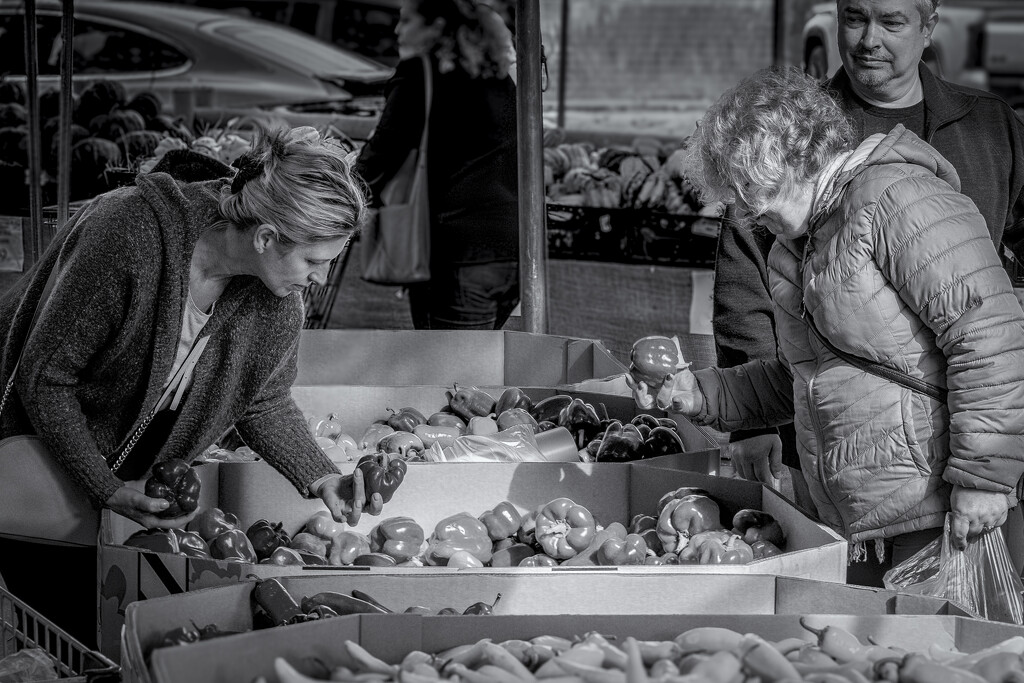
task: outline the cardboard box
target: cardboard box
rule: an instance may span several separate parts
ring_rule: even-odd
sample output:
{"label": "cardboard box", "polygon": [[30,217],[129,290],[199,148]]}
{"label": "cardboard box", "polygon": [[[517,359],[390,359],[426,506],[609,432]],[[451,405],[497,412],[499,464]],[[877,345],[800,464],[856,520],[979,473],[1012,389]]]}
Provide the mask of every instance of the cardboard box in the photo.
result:
{"label": "cardboard box", "polygon": [[[398,612],[415,603],[436,610],[449,605],[461,608],[477,600],[490,601],[499,591],[502,595],[494,615],[543,615],[637,613],[664,615],[683,614],[798,614],[815,613],[871,615],[894,614],[947,614],[950,606],[943,600],[906,595],[880,589],[847,586],[804,579],[758,575],[733,576],[714,574],[688,576],[685,590],[679,590],[677,576],[661,574],[644,575],[607,572],[587,575],[585,579],[574,573],[547,572],[523,581],[520,574],[475,572],[455,577],[433,574],[397,578],[367,575],[282,577],[283,584],[297,599],[323,591],[349,592],[353,590],[367,591]],[[126,610],[121,656],[123,681],[149,683],[152,679],[143,657],[172,629],[193,623],[201,626],[214,623],[224,630],[248,632],[254,628],[250,598],[255,582],[251,580],[179,595],[132,603]]]}
{"label": "cardboard box", "polygon": [[304,330],[300,339],[297,385],[409,386],[422,385],[450,386],[455,383],[496,386],[551,387],[624,373],[626,369],[599,341],[512,331],[328,330]]}
{"label": "cardboard box", "polygon": [[[230,642],[209,641],[183,647],[157,649],[152,656],[153,679],[158,683],[213,683],[255,680],[259,675],[274,683],[273,660],[281,656],[294,665],[315,659],[329,668],[350,664],[340,644],[347,640],[355,641],[384,661],[397,663],[412,650],[432,653],[487,637],[498,643],[507,639],[527,639],[544,634],[571,638],[593,630],[620,641],[629,636],[645,640],[668,640],[693,627],[718,626],[776,641],[795,636],[811,642],[815,639],[800,624],[800,614],[784,614],[724,615],[720,614],[682,615],[585,615],[426,617],[415,615],[365,615],[334,618],[280,629],[257,631],[233,637]],[[888,615],[878,616],[811,613],[805,616],[819,627],[831,624],[845,628],[865,642],[868,636],[888,645],[927,653],[929,646],[973,652],[1011,637],[1024,635],[1024,628],[955,616]]]}
{"label": "cardboard box", "polygon": [[[688,472],[639,467],[634,463],[612,464],[583,464],[529,463],[505,464],[453,463],[444,465],[412,464],[404,486],[387,506],[385,516],[409,515],[418,521],[428,535],[438,521],[461,510],[478,515],[503,500],[510,500],[521,512],[530,511],[556,497],[566,496],[588,506],[599,521],[628,523],[634,514],[654,511],[661,495],[682,486],[701,486],[723,503],[723,519],[729,519],[738,508],[757,508],[776,516],[787,535],[786,553],[744,565],[693,565],[583,568],[495,569],[472,570],[487,573],[502,571],[520,575],[527,586],[537,574],[573,572],[583,580],[607,572],[627,574],[771,574],[845,583],[848,543],[833,531],[811,520],[774,491],[755,483]],[[240,580],[248,576],[299,576],[314,573],[391,575],[411,578],[429,573],[467,575],[473,572],[444,568],[370,568],[290,567],[205,560],[148,552],[120,545],[138,527],[121,516],[105,513],[100,529],[100,650],[117,660],[125,607],[131,602]],[[265,463],[221,463],[219,506],[238,515],[244,527],[261,518],[284,522],[286,530],[295,531],[323,505],[317,500],[302,499],[284,478]],[[367,533],[380,519],[365,515],[356,529]]]}

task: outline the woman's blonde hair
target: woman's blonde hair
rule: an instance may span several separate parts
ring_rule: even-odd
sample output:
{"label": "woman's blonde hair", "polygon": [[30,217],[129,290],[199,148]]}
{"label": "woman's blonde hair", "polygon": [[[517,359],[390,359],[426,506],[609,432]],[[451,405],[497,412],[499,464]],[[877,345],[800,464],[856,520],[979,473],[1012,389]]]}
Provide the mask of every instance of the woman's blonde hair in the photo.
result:
{"label": "woman's blonde hair", "polygon": [[221,216],[237,228],[245,230],[263,224],[273,225],[278,230],[278,239],[284,245],[304,245],[351,235],[362,222],[366,211],[366,200],[361,181],[352,173],[352,152],[338,140],[323,135],[311,126],[291,129],[257,129],[250,148],[233,164],[239,169],[230,186],[222,190],[219,206]]}
{"label": "woman's blonde hair", "polygon": [[843,111],[818,82],[793,67],[772,67],[758,71],[728,91],[706,112],[688,143],[690,154],[689,174],[705,203],[738,201],[752,214],[761,213],[770,203],[793,187],[794,183],[811,180],[837,155],[854,147],[856,141],[852,127]]}

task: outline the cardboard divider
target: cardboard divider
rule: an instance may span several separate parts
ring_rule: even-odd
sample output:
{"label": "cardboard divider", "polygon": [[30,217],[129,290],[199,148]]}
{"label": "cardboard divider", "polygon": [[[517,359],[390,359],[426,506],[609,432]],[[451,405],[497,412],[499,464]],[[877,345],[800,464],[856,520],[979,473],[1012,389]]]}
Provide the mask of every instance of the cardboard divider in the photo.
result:
{"label": "cardboard divider", "polygon": [[441,617],[409,615],[365,615],[341,617],[279,629],[259,631],[233,637],[230,642],[206,641],[185,647],[156,649],[152,657],[153,680],[157,683],[180,681],[203,683],[252,680],[259,675],[274,683],[273,660],[280,656],[302,669],[314,658],[329,669],[350,663],[341,644],[347,639],[355,641],[386,662],[397,663],[413,649],[431,653],[486,638],[498,642],[509,639],[529,639],[543,634],[573,638],[593,630],[620,641],[629,636],[645,640],[670,640],[691,628],[713,626],[759,635],[773,642],[792,637],[814,642],[815,638],[799,624],[801,615],[818,628],[831,624],[848,630],[865,642],[868,636],[884,644],[927,653],[929,646],[972,652],[1011,637],[1024,635],[1024,628],[954,616],[811,614],[777,614],[731,615],[725,614],[645,615],[599,614],[580,619],[577,615]]}
{"label": "cardboard divider", "polygon": [[[385,577],[365,575],[281,577],[282,584],[297,599],[324,591],[347,593],[357,589],[371,594],[398,612],[411,605],[423,605],[435,612],[446,605],[460,609],[477,600],[491,601],[497,592],[503,594],[494,615],[583,615],[612,613],[662,615],[695,614],[796,614],[815,613],[876,615],[901,613],[933,615],[946,613],[948,602],[933,598],[905,601],[912,597],[885,590],[766,575],[733,576],[718,574],[688,576],[685,590],[678,590],[678,577],[665,574],[627,574],[605,573],[589,575],[566,573],[531,574],[528,582],[511,573],[460,572],[458,576],[432,575]],[[159,598],[131,604],[127,607],[122,650],[124,681],[151,682],[144,658],[168,631],[193,622],[201,626],[212,622],[227,630],[249,631],[254,627],[249,597],[256,582],[245,581],[168,598]]]}

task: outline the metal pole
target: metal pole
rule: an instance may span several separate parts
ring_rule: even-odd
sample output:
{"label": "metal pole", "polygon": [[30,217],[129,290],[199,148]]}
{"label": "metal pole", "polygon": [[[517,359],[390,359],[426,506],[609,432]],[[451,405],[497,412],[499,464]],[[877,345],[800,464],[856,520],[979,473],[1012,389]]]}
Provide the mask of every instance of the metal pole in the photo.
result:
{"label": "metal pole", "polygon": [[547,271],[546,208],[543,182],[542,127],[542,101],[540,47],[541,43],[539,0],[517,0],[516,27],[517,73],[518,193],[520,236],[520,286],[524,331],[546,334],[548,329],[547,310]]}
{"label": "metal pole", "polygon": [[30,243],[30,258],[32,266],[38,261],[44,248],[42,232],[41,165],[40,139],[41,129],[39,118],[38,83],[38,56],[36,30],[36,0],[26,0],[24,20],[26,72],[26,93],[29,130],[28,140],[30,228],[32,232]]}
{"label": "metal pole", "polygon": [[787,18],[784,0],[774,0],[773,7],[773,64],[780,66],[786,64],[787,60],[786,50],[787,46],[786,39],[786,24]]}
{"label": "metal pole", "polygon": [[559,59],[558,74],[559,81],[557,107],[557,126],[562,130],[565,126],[565,116],[567,84],[567,67],[569,59],[568,48],[569,17],[570,11],[570,0],[562,0],[561,9],[561,16],[560,39],[558,59]]}
{"label": "metal pole", "polygon": [[63,226],[69,217],[71,167],[71,124],[73,112],[73,70],[74,0],[63,0],[62,28],[61,75],[59,137],[57,216],[56,228]]}

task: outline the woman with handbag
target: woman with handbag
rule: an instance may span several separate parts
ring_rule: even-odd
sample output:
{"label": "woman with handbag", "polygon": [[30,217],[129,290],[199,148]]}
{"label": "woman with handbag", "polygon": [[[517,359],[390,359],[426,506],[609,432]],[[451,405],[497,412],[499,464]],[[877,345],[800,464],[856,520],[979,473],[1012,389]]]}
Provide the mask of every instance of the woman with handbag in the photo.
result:
{"label": "woman with handbag", "polygon": [[[157,516],[168,504],[125,483],[145,477],[153,464],[176,457],[190,463],[232,425],[248,445],[287,478],[304,498],[320,497],[336,520],[356,523],[362,510],[378,515],[383,506],[378,494],[367,500],[361,474],[342,476],[314,441],[290,393],[304,311],[300,292],[311,283],[323,284],[331,261],[341,252],[365,212],[365,201],[344,148],[308,128],[257,132],[250,150],[237,159],[235,176],[186,184],[161,171],[138,175],[135,185],[96,197],[67,223],[35,266],[0,298],[0,332],[4,341],[0,372],[5,389],[0,409],[0,436],[37,435],[60,472],[94,509],[106,507],[149,528],[181,527],[196,513],[172,519]],[[30,602],[18,580],[32,581],[39,544],[0,538],[0,571],[16,594]],[[59,531],[45,525],[47,499],[55,494],[41,490],[37,509],[12,510],[0,500],[8,534],[14,518],[22,536],[33,537],[31,516],[39,516],[41,538],[60,541]],[[85,596],[72,595],[64,581],[38,590],[38,609],[58,618],[71,617]],[[20,486],[7,470],[5,486]],[[89,589],[95,602],[95,579]]]}
{"label": "woman with handbag", "polygon": [[364,277],[372,281],[407,284],[414,327],[418,329],[501,329],[519,300],[516,93],[510,71],[512,55],[510,33],[493,8],[473,0],[403,0],[396,32],[401,60],[388,87],[384,111],[372,137],[361,150],[356,169],[369,186],[373,203],[385,217],[390,192],[404,179],[410,152],[424,156],[429,225],[429,272],[408,280],[387,280],[368,271],[369,228],[363,228]]}
{"label": "woman with handbag", "polygon": [[946,512],[953,512],[952,538],[957,546],[1005,522],[1008,508],[1017,506],[1017,488],[1024,466],[1024,315],[973,201],[958,192],[960,182],[951,164],[902,125],[858,143],[842,110],[817,83],[796,69],[760,71],[722,96],[707,112],[690,141],[695,180],[706,198],[731,202],[748,229],[766,229],[778,236],[768,258],[769,286],[778,323],[779,360],[675,373],[659,388],[628,380],[640,405],[657,404],[727,432],[794,422],[803,472],[819,517],[851,541],[850,581],[879,586],[885,569],[908,558],[942,533]]}

